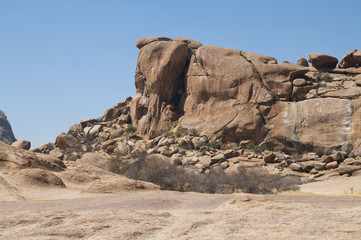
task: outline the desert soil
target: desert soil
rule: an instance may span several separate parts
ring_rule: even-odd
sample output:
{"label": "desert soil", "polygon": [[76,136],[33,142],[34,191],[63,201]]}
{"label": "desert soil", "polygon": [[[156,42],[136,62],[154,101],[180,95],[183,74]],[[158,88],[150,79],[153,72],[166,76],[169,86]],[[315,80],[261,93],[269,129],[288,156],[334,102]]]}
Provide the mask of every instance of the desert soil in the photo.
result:
{"label": "desert soil", "polygon": [[361,197],[357,196],[283,195],[241,195],[237,194],[227,195],[173,192],[169,191],[149,191],[147,192],[134,192],[112,195],[90,196],[79,198],[63,200],[43,201],[26,200],[19,202],[0,204],[0,239],[128,239],[222,239],[360,239],[361,233]]}

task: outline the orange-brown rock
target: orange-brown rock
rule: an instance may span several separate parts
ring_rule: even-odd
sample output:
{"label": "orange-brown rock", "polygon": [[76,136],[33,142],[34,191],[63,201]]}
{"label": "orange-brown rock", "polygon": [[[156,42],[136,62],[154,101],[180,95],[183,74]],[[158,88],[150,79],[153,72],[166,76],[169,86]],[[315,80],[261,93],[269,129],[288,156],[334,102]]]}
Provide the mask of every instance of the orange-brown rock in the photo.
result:
{"label": "orange-brown rock", "polygon": [[316,53],[310,53],[309,56],[309,62],[313,64],[311,65],[315,67],[330,68],[335,68],[338,62],[338,59],[332,56],[324,54]]}
{"label": "orange-brown rock", "polygon": [[360,66],[361,64],[361,50],[357,51],[356,49],[352,51],[347,53],[341,60],[339,64],[339,67],[342,68],[347,68],[351,67]]}

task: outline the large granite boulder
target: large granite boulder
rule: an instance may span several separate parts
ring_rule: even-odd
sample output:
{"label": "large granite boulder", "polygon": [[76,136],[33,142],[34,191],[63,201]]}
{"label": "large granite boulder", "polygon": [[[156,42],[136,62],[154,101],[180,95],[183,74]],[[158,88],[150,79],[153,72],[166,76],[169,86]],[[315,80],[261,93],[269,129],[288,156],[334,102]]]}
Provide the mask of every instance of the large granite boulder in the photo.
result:
{"label": "large granite boulder", "polygon": [[332,56],[324,54],[316,53],[310,53],[309,56],[309,62],[313,64],[311,65],[315,67],[330,68],[335,68],[338,62],[338,59]]}
{"label": "large granite boulder", "polygon": [[347,68],[351,67],[360,66],[361,64],[361,50],[354,50],[352,51],[347,53],[341,60],[339,64],[339,67],[342,68]]}
{"label": "large granite boulder", "polygon": [[0,141],[7,143],[7,144],[11,144],[16,141],[16,139],[14,135],[10,124],[8,120],[7,121],[7,117],[4,112],[0,110]]}
{"label": "large granite boulder", "polygon": [[131,108],[131,117],[134,125],[142,135],[150,135],[151,132],[169,128],[172,120],[174,119],[176,113],[172,106],[176,105],[180,97],[179,91],[184,85],[184,80],[183,76],[188,58],[188,47],[187,43],[180,41],[168,41],[156,39],[141,40],[148,43],[146,45],[140,44],[138,39],[137,46],[143,45],[139,51],[135,77],[136,95],[132,101]]}

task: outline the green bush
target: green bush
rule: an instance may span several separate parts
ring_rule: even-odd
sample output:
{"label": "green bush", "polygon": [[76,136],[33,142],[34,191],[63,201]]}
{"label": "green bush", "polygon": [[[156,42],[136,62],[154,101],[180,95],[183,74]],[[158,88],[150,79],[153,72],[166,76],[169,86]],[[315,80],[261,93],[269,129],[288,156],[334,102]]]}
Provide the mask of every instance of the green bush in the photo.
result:
{"label": "green bush", "polygon": [[129,124],[128,123],[127,129],[126,127],[125,131],[127,134],[131,134],[137,131],[137,130],[133,125]]}
{"label": "green bush", "polygon": [[316,154],[317,155],[320,157],[322,157],[324,154],[324,149],[322,148],[318,148],[320,147],[316,148],[315,147],[314,151]]}
{"label": "green bush", "polygon": [[250,141],[252,142],[249,142],[246,146],[247,149],[252,150],[253,150],[256,145],[254,141]]}

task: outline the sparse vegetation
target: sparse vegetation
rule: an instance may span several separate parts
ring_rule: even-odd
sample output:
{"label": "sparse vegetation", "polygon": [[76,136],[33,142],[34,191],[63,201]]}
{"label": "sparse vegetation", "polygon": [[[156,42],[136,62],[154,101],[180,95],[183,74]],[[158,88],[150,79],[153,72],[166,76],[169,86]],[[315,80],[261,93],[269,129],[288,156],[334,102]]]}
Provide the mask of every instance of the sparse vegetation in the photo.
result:
{"label": "sparse vegetation", "polygon": [[298,101],[302,101],[306,99],[306,94],[302,93],[297,95],[295,100]]}
{"label": "sparse vegetation", "polygon": [[195,128],[191,128],[193,129],[190,129],[189,134],[193,136],[198,136],[198,133],[196,129]]}
{"label": "sparse vegetation", "polygon": [[165,132],[166,131],[163,130],[159,131],[153,131],[151,135],[150,139],[153,139],[163,135]]}
{"label": "sparse vegetation", "polygon": [[184,128],[181,126],[177,128],[176,133],[176,137],[178,137],[178,138],[188,134],[188,129],[186,128]]}
{"label": "sparse vegetation", "polygon": [[259,154],[266,150],[267,150],[267,146],[266,144],[256,145],[257,144],[253,141],[249,142],[246,146],[246,148],[253,151],[257,154]]}
{"label": "sparse vegetation", "polygon": [[318,148],[320,147],[316,148],[315,147],[314,151],[316,154],[317,155],[320,157],[322,157],[324,154],[324,149],[322,148]]}
{"label": "sparse vegetation", "polygon": [[136,132],[137,129],[131,124],[128,124],[127,129],[126,127],[125,131],[127,134],[131,134],[135,132]]}
{"label": "sparse vegetation", "polygon": [[133,162],[128,165],[121,168],[121,173],[132,179],[147,181],[157,184],[164,190],[171,190],[185,192],[192,191],[206,193],[221,193],[226,194],[240,191],[248,193],[257,193],[261,194],[292,190],[298,190],[298,186],[299,182],[297,178],[289,177],[282,177],[279,175],[273,175],[260,168],[239,168],[238,171],[233,174],[227,174],[222,171],[211,171],[206,174],[201,174],[194,172],[186,171],[183,167],[178,167],[172,164],[161,161],[147,161],[141,158],[140,160]]}
{"label": "sparse vegetation", "polygon": [[249,142],[246,146],[247,149],[252,150],[253,150],[256,145],[254,141],[250,141],[252,142]]}

